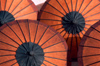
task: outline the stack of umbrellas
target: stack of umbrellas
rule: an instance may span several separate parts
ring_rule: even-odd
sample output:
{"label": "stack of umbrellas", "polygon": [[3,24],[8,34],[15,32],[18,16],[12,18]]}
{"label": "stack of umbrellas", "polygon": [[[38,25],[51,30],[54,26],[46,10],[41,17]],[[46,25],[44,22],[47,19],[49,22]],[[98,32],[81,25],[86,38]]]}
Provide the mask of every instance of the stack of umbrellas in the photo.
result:
{"label": "stack of umbrellas", "polygon": [[71,66],[72,62],[76,62],[78,61],[79,66],[98,66],[100,65],[99,52],[99,43],[100,39],[99,37],[100,29],[99,24],[100,26],[100,1],[98,0],[47,0],[39,12],[37,8],[31,0],[0,0],[0,65],[3,66]]}

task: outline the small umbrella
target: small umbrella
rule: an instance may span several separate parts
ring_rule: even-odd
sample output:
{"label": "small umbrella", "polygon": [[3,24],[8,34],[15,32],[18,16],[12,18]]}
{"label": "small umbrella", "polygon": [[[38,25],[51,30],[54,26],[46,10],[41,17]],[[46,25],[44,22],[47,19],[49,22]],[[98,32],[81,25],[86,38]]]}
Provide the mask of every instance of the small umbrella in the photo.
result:
{"label": "small umbrella", "polygon": [[0,26],[5,23],[10,22],[14,20],[27,19],[35,20],[38,18],[33,16],[37,16],[37,9],[33,2],[30,0],[0,0]]}
{"label": "small umbrella", "polygon": [[0,66],[20,66],[18,65],[23,66],[54,66],[52,65],[57,66],[66,66],[67,56],[66,58],[67,54],[67,48],[65,40],[60,36],[60,34],[53,29],[48,26],[41,23],[37,21],[25,20],[18,20],[20,21],[15,21],[4,24],[1,28],[0,26]]}
{"label": "small umbrella", "polygon": [[77,59],[77,54],[78,48],[80,41],[84,34],[92,24],[93,24],[99,20],[100,20],[100,1],[98,0],[47,0],[44,5],[40,11],[38,15],[38,20],[46,24],[51,26],[52,27],[62,35],[66,40],[70,51],[69,54],[71,54],[70,57],[71,55],[71,60],[74,61],[78,60]]}
{"label": "small umbrella", "polygon": [[100,66],[100,21],[96,23],[92,26],[91,26],[84,36],[81,42],[79,47],[78,58],[79,62],[79,66]]}

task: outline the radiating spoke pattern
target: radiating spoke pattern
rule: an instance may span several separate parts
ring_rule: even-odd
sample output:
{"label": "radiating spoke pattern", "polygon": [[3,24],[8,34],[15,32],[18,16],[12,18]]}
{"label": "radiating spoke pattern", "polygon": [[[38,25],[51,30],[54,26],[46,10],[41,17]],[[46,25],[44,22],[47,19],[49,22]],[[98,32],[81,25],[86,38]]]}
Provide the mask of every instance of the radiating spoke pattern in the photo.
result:
{"label": "radiating spoke pattern", "polygon": [[82,65],[85,66],[99,66],[100,64],[100,44],[99,46],[100,42],[100,36],[99,38],[100,32],[100,21],[98,21],[98,22],[91,26],[84,36],[79,46],[78,58],[80,66]]}
{"label": "radiating spoke pattern", "polygon": [[24,66],[28,65],[29,66],[33,65],[38,66],[38,65],[40,66],[45,65],[43,66],[48,66],[52,65],[57,66],[66,66],[67,58],[67,47],[66,42],[63,38],[63,37],[59,36],[61,35],[49,26],[46,25],[42,23],[37,21],[27,20],[16,20],[18,21],[13,21],[5,24],[1,27],[0,28],[0,64],[1,66],[3,65],[8,66],[6,65],[12,66],[16,66],[21,65],[19,66]]}
{"label": "radiating spoke pattern", "polygon": [[[9,22],[16,20],[23,19],[28,19],[35,20],[38,18],[33,16],[37,16],[37,9],[33,2],[29,0],[16,0],[18,1],[14,0],[0,0],[0,7],[1,5],[0,12],[0,26],[1,26],[6,23]],[[25,4],[25,5],[24,6],[24,4]],[[21,7],[20,8],[20,6],[21,6]]]}
{"label": "radiating spoke pattern", "polygon": [[78,49],[81,39],[86,32],[91,26],[92,25],[98,21],[100,20],[100,1],[98,0],[47,0],[46,2],[41,9],[38,15],[38,20],[46,24],[51,26],[52,27],[64,37],[68,45],[69,49],[72,52],[69,52],[71,56],[70,59],[72,61],[74,61],[75,58],[77,62],[77,55]]}

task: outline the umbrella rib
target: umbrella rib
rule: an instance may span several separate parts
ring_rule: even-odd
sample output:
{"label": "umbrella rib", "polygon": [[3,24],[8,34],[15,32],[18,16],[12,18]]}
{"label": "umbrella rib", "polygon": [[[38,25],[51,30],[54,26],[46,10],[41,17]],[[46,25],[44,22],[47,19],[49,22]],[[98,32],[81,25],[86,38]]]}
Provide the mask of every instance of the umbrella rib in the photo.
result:
{"label": "umbrella rib", "polygon": [[7,0],[6,0],[4,9],[5,11],[6,7]]}
{"label": "umbrella rib", "polygon": [[13,9],[11,13],[16,9],[23,0],[21,0],[17,6]]}
{"label": "umbrella rib", "polygon": [[10,26],[6,23],[6,24],[13,32],[19,39],[22,43],[23,43],[21,39],[19,37]]}
{"label": "umbrella rib", "polygon": [[73,5],[72,0],[71,1],[71,7],[73,13]]}
{"label": "umbrella rib", "polygon": [[32,12],[27,14],[25,14],[21,16],[16,17],[15,19],[18,18],[28,15],[34,13],[38,12],[36,11]]}
{"label": "umbrella rib", "polygon": [[14,66],[17,62],[15,62],[15,63],[10,66]]}
{"label": "umbrella rib", "polygon": [[58,2],[60,1],[56,0],[58,4],[59,4],[66,14],[67,14],[67,13],[60,3]]}
{"label": "umbrella rib", "polygon": [[79,32],[78,34],[80,39],[81,39]]}
{"label": "umbrella rib", "polygon": [[66,31],[63,36],[64,37],[67,33]]}
{"label": "umbrella rib", "polygon": [[52,38],[56,35],[58,34],[58,32],[55,34],[47,40],[42,44],[39,46],[42,46]]}
{"label": "umbrella rib", "polygon": [[67,50],[63,51],[57,51],[45,52],[43,53],[50,53],[61,52],[67,52]]}
{"label": "umbrella rib", "polygon": [[47,65],[43,63],[44,66],[48,66]]}
{"label": "umbrella rib", "polygon": [[78,11],[79,12],[83,4],[84,0],[83,0],[80,7]]}
{"label": "umbrella rib", "polygon": [[29,38],[30,43],[31,42],[31,38],[30,33],[29,21],[27,19],[28,26]]}
{"label": "umbrella rib", "polygon": [[43,37],[45,33],[49,27],[49,25],[45,30],[37,43],[38,45],[40,41]]}
{"label": "umbrella rib", "polygon": [[25,40],[25,42],[27,42],[24,34],[22,30],[20,25],[19,24],[17,20],[16,21],[22,33]]}
{"label": "umbrella rib", "polygon": [[84,36],[94,39],[95,40],[96,40],[100,41],[100,40],[89,36],[85,35]]}
{"label": "umbrella rib", "polygon": [[47,49],[48,48],[56,45],[65,41],[61,41],[59,42],[54,44],[44,48],[42,49]]}
{"label": "umbrella rib", "polygon": [[76,0],[76,3],[75,10],[76,12],[78,0]]}
{"label": "umbrella rib", "polygon": [[55,30],[57,31],[63,28],[63,27],[59,28]]}
{"label": "umbrella rib", "polygon": [[97,13],[86,17],[85,18],[85,19],[91,17],[95,15],[100,14],[100,12]]}
{"label": "umbrella rib", "polygon": [[46,3],[56,10],[63,15],[65,15],[63,13],[53,6],[47,2]]}
{"label": "umbrella rib", "polygon": [[100,33],[100,31],[91,26],[91,28],[95,30]]}
{"label": "umbrella rib", "polygon": [[64,61],[68,61],[67,60],[58,58],[47,56],[43,56],[49,58],[56,59]]}
{"label": "umbrella rib", "polygon": [[43,60],[55,66],[58,66],[46,60]]}
{"label": "umbrella rib", "polygon": [[0,55],[0,57],[10,56],[14,56],[16,54],[10,54],[6,55]]}
{"label": "umbrella rib", "polygon": [[8,10],[8,13],[10,9],[14,1],[15,0],[13,0]]}
{"label": "umbrella rib", "polygon": [[37,24],[36,31],[34,39],[34,43],[35,42],[37,33],[39,22]]}
{"label": "umbrella rib", "polygon": [[1,31],[0,30],[1,33],[13,41],[17,44],[20,45],[20,44],[11,38]]}
{"label": "umbrella rib", "polygon": [[16,51],[5,49],[0,49],[0,50],[7,51],[16,52]]}
{"label": "umbrella rib", "polygon": [[51,19],[37,19],[40,20],[45,20],[56,21],[61,22],[61,20],[57,20]]}
{"label": "umbrella rib", "polygon": [[18,48],[14,46],[9,44],[2,41],[0,41],[1,42],[7,45],[11,46],[15,48]]}
{"label": "umbrella rib", "polygon": [[54,14],[53,13],[42,10],[39,10],[45,12],[52,15],[62,18],[61,16]]}
{"label": "umbrella rib", "polygon": [[66,1],[67,0],[64,0],[68,9],[69,13],[70,11],[68,5]]}
{"label": "umbrella rib", "polygon": [[15,60],[17,59],[13,59],[0,63],[0,65],[11,61]]}
{"label": "umbrella rib", "polygon": [[81,13],[83,13],[85,9],[89,6],[92,1],[92,0],[88,3],[88,4],[83,10]]}
{"label": "umbrella rib", "polygon": [[84,14],[83,15],[83,16],[90,12],[92,10],[96,7],[100,5],[100,3],[98,4],[91,9],[87,12]]}
{"label": "umbrella rib", "polygon": [[0,8],[2,12],[1,4],[1,0],[0,1]]}
{"label": "umbrella rib", "polygon": [[66,30],[64,28],[60,33],[60,34]]}
{"label": "umbrella rib", "polygon": [[61,25],[63,24],[56,24],[54,25],[50,25],[51,27]]}
{"label": "umbrella rib", "polygon": [[16,13],[15,12],[14,16],[26,8],[33,4],[32,2],[31,4],[30,4],[24,8],[20,10]]}
{"label": "umbrella rib", "polygon": [[86,20],[86,22],[91,21],[95,21],[100,20],[100,19],[95,19],[93,20]]}
{"label": "umbrella rib", "polygon": [[67,36],[66,42],[67,42],[70,34],[68,32],[68,38]]}
{"label": "umbrella rib", "polygon": [[100,49],[100,47],[88,46],[79,45],[82,47],[86,47],[93,48]]}
{"label": "umbrella rib", "polygon": [[92,63],[85,66],[89,66],[100,62],[100,61],[99,61]]}
{"label": "umbrella rib", "polygon": [[87,57],[95,56],[99,56],[100,54],[96,54],[94,55],[90,55],[78,57],[78,58]]}

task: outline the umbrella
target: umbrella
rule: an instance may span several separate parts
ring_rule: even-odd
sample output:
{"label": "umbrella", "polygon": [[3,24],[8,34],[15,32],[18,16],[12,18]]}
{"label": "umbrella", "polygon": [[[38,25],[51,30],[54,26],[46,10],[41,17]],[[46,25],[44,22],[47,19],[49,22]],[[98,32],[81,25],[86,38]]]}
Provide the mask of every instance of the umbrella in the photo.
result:
{"label": "umbrella", "polygon": [[35,20],[38,18],[33,16],[37,16],[37,9],[33,2],[30,0],[0,0],[0,26],[2,26],[2,24],[16,20],[24,19],[28,19]]}
{"label": "umbrella", "polygon": [[66,66],[67,56],[66,58],[67,54],[67,48],[65,40],[60,36],[60,34],[53,29],[48,26],[37,21],[25,20],[18,20],[20,21],[15,21],[4,24],[1,28],[0,26],[0,66],[20,66],[18,65],[23,66],[54,66],[52,65],[57,66]]}
{"label": "umbrella", "polygon": [[91,26],[84,36],[81,42],[79,47],[78,58],[79,62],[79,66],[100,66],[100,36],[99,38],[100,32],[100,21],[99,21],[96,23],[92,26]]}
{"label": "umbrella", "polygon": [[80,41],[84,34],[88,29],[91,25],[100,20],[100,1],[98,0],[47,0],[41,9],[38,15],[38,20],[46,24],[51,26],[52,27],[62,35],[65,39],[68,45],[70,52],[68,53],[72,55],[68,55],[71,56],[71,60],[73,61],[77,61],[77,54],[78,48]]}

